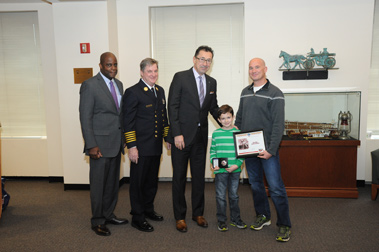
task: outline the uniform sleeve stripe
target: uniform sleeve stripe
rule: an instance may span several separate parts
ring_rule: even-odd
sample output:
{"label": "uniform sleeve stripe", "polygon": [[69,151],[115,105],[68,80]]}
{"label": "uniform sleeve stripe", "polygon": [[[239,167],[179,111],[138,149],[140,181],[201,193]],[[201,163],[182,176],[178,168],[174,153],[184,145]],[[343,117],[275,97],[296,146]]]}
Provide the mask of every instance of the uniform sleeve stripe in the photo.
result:
{"label": "uniform sleeve stripe", "polygon": [[164,128],[163,137],[167,137],[169,129],[169,126],[167,126]]}
{"label": "uniform sleeve stripe", "polygon": [[134,131],[128,131],[130,132],[125,132],[124,134],[126,142],[127,143],[133,142],[136,141],[136,132]]}

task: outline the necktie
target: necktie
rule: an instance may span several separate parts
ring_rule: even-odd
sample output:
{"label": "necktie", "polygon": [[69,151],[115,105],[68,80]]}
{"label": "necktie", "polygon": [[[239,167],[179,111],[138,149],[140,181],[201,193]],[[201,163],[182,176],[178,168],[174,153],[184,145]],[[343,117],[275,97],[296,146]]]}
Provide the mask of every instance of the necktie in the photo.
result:
{"label": "necktie", "polygon": [[199,86],[200,93],[199,91],[200,106],[202,106],[204,99],[205,95],[204,94],[204,86],[202,81],[202,77],[200,75],[199,78],[199,84],[200,88]]}
{"label": "necktie", "polygon": [[156,98],[156,94],[153,86],[151,89],[152,92],[155,96]]}
{"label": "necktie", "polygon": [[111,93],[116,105],[117,109],[118,110],[119,110],[119,106],[117,98],[117,96],[114,85],[112,81],[110,81],[110,89]]}

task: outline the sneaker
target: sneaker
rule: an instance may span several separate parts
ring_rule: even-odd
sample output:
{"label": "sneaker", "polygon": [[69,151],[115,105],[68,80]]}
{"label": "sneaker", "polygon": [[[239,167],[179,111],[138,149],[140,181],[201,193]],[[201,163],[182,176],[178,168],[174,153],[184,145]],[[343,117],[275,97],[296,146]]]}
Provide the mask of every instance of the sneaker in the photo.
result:
{"label": "sneaker", "polygon": [[228,228],[225,222],[223,222],[219,221],[218,224],[218,230],[222,232],[228,231]]}
{"label": "sneaker", "polygon": [[280,226],[279,228],[279,232],[277,233],[276,240],[282,242],[286,242],[290,240],[290,238],[291,232],[290,227],[286,226]]}
{"label": "sneaker", "polygon": [[236,222],[234,221],[231,222],[230,225],[236,227],[240,229],[244,229],[248,226],[241,220],[237,221]]}
{"label": "sneaker", "polygon": [[262,229],[264,226],[268,226],[271,225],[271,220],[266,217],[267,216],[260,214],[262,215],[258,215],[256,221],[251,224],[250,229],[258,231]]}

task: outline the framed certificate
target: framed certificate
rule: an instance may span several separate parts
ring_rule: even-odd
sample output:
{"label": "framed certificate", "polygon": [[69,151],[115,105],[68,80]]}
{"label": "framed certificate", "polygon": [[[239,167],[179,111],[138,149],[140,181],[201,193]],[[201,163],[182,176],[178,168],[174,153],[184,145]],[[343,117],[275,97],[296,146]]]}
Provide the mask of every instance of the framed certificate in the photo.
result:
{"label": "framed certificate", "polygon": [[235,148],[237,158],[243,158],[256,156],[265,149],[264,134],[263,130],[253,130],[255,131],[234,132],[233,134],[234,138]]}

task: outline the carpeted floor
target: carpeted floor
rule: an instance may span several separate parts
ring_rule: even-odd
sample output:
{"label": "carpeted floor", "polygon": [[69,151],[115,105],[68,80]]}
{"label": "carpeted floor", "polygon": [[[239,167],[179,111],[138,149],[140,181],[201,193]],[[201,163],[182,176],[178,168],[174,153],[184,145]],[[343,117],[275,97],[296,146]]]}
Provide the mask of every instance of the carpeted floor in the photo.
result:
{"label": "carpeted floor", "polygon": [[[371,202],[370,193],[370,187],[359,188],[359,199],[313,198],[289,198],[293,234],[289,243],[281,243],[274,241],[277,230],[275,225],[276,215],[271,203],[271,207],[273,214],[272,225],[264,228],[260,231],[240,230],[230,226],[229,231],[221,233],[217,230],[216,209],[214,183],[206,183],[206,201],[205,216],[210,224],[208,228],[200,228],[190,219],[191,213],[190,201],[191,183],[187,184],[187,201],[189,208],[187,215],[188,233],[181,233],[176,230],[172,211],[171,182],[160,182],[156,202],[156,211],[164,215],[164,222],[150,222],[156,230],[151,233],[140,232],[129,225],[115,226],[109,225],[112,235],[108,237],[97,236],[90,228],[90,210],[89,191],[63,191],[63,183],[49,183],[45,181],[30,181],[14,180],[6,182],[6,189],[11,196],[10,204],[0,220],[0,252],[37,251],[193,251],[334,251],[349,251],[360,252],[379,251],[379,199]],[[239,190],[241,214],[243,220],[248,224],[254,219],[254,212],[251,192],[249,185],[241,185]],[[130,206],[128,192],[129,184],[120,187],[119,202],[115,212],[117,216],[131,219],[129,214]]]}

